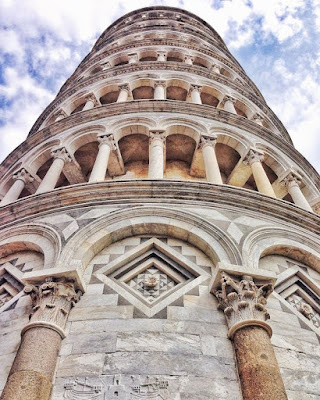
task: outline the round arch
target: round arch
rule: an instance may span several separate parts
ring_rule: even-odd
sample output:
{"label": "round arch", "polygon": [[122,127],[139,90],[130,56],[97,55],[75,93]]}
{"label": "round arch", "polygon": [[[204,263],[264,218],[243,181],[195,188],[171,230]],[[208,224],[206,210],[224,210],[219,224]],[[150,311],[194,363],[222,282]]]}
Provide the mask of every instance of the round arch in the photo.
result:
{"label": "round arch", "polygon": [[253,231],[244,241],[242,253],[243,259],[245,264],[254,268],[259,269],[259,261],[261,257],[272,254],[279,255],[284,255],[300,262],[303,262],[313,268],[320,273],[320,254],[318,250],[320,247],[319,241],[316,237],[312,238],[312,234],[298,231],[294,232],[284,228],[276,227],[264,227]]}
{"label": "round arch", "polygon": [[133,207],[129,209],[120,210],[100,218],[83,228],[71,238],[64,249],[58,262],[58,267],[64,268],[66,264],[73,269],[77,269],[80,275],[83,275],[84,271],[90,260],[104,248],[115,242],[131,236],[146,234],[171,236],[185,241],[193,245],[203,251],[215,264],[220,261],[235,264],[242,264],[242,259],[240,253],[236,245],[223,231],[209,223],[201,217],[177,210],[171,210],[164,207]]}

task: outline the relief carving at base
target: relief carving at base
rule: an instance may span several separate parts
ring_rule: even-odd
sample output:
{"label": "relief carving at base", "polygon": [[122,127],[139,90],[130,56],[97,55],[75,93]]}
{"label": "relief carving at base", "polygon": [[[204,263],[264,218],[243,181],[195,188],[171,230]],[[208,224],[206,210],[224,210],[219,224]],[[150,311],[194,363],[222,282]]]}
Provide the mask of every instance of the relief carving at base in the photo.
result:
{"label": "relief carving at base", "polygon": [[136,376],[131,376],[130,381],[125,384],[122,384],[120,375],[115,375],[116,376],[84,377],[78,377],[74,378],[69,382],[64,385],[64,398],[72,400],[110,400],[114,399],[121,400],[169,400],[174,398],[170,396],[169,388],[169,381],[161,377],[148,376],[144,377]]}

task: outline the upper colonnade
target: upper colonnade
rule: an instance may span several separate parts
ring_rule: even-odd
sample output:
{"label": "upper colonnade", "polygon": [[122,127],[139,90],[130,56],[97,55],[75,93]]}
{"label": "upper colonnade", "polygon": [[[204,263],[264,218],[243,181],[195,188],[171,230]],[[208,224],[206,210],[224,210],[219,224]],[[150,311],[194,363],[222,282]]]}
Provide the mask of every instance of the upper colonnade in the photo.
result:
{"label": "upper colonnade", "polygon": [[1,207],[22,198],[47,192],[56,188],[78,184],[135,179],[166,179],[203,181],[218,185],[228,185],[260,192],[269,197],[288,201],[310,212],[319,199],[320,180],[318,174],[294,148],[284,127],[266,103],[262,95],[230,53],[220,36],[206,23],[192,13],[169,7],[149,7],[128,14],[113,23],[100,37],[89,54],[63,86],[56,98],[39,117],[25,142],[9,155],[0,168],[2,175],[0,185]]}

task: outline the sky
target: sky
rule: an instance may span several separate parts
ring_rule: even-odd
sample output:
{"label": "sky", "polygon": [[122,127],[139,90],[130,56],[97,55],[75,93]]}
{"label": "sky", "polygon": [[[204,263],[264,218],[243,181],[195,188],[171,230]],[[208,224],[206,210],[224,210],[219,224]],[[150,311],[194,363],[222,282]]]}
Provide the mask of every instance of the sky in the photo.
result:
{"label": "sky", "polygon": [[102,32],[114,21],[126,13],[142,7],[161,5],[179,7],[194,13],[209,23],[221,36],[230,50],[262,93],[268,104],[281,120],[291,136],[295,146],[320,173],[320,0],[124,0],[0,0],[0,162],[25,139],[35,120],[56,95],[62,85],[89,51]]}

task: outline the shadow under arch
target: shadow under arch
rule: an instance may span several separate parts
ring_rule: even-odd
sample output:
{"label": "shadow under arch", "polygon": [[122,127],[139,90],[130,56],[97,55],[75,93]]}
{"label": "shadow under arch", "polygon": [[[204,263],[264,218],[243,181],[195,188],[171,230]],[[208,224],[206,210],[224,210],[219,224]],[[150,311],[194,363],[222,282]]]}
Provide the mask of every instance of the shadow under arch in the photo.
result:
{"label": "shadow under arch", "polygon": [[0,258],[4,257],[13,253],[26,250],[31,250],[39,252],[44,255],[44,264],[43,269],[49,269],[54,267],[56,262],[60,255],[61,249],[61,241],[60,237],[56,231],[50,227],[43,224],[29,224],[27,225],[21,225],[13,228],[9,228],[1,232],[0,237]]}
{"label": "shadow under arch", "polygon": [[121,210],[99,218],[76,233],[69,241],[63,251],[57,265],[62,268],[66,265],[73,270],[77,270],[78,275],[82,276],[86,267],[93,257],[97,254],[104,248],[118,241],[131,236],[146,234],[169,236],[183,240],[202,250],[215,264],[220,261],[228,263],[241,265],[242,261],[240,253],[235,243],[221,230],[200,217],[184,212],[177,210],[172,210],[162,207],[140,207]]}
{"label": "shadow under arch", "polygon": [[312,233],[297,232],[293,232],[288,229],[276,227],[266,227],[264,228],[260,228],[251,233],[244,241],[242,253],[244,263],[250,267],[257,269],[259,268],[259,260],[266,255],[282,255],[304,263],[313,268],[320,273],[320,254],[318,249],[320,248],[319,239],[311,234]]}

